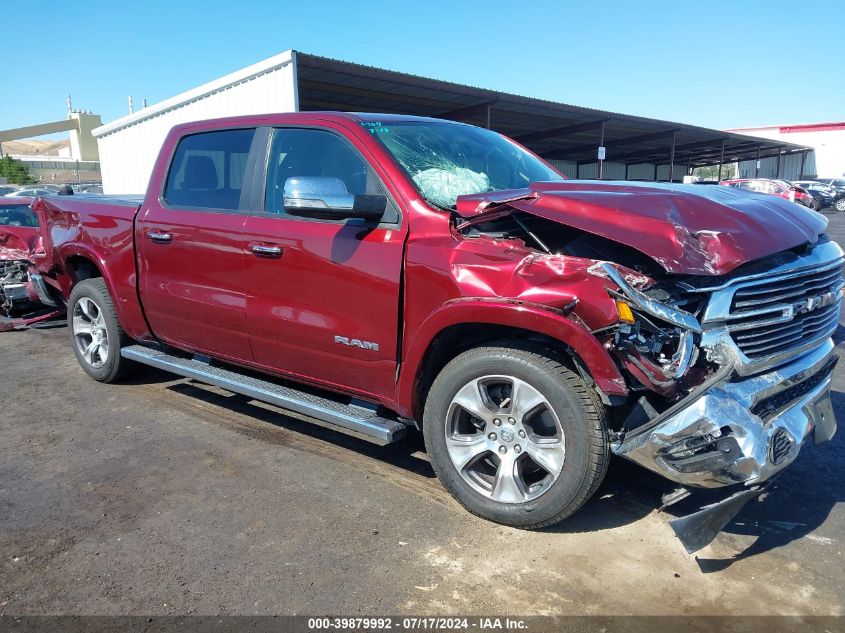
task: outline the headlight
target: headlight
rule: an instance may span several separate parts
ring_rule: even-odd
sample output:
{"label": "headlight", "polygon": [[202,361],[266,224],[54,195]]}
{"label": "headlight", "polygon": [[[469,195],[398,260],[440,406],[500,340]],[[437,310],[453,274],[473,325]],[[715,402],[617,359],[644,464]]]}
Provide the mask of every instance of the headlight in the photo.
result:
{"label": "headlight", "polygon": [[[696,318],[692,314],[655,300],[629,285],[613,264],[606,262],[600,265],[602,269],[614,283],[618,285],[620,290],[627,299],[627,303],[622,302],[629,312],[632,306],[637,309],[676,326],[694,332],[701,333],[701,326]],[[619,302],[617,302],[617,311],[624,322],[622,315],[619,311]]]}
{"label": "headlight", "polygon": [[618,316],[622,322],[633,324],[636,320],[634,316],[633,312],[629,304],[624,301],[617,299],[615,302]]}

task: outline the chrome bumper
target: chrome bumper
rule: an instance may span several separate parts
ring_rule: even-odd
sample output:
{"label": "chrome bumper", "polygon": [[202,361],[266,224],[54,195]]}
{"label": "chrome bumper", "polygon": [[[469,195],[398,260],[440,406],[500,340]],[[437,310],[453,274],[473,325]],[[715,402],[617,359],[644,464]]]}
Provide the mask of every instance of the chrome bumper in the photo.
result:
{"label": "chrome bumper", "polygon": [[832,339],[827,339],[817,347],[789,363],[764,373],[736,380],[726,374],[650,422],[627,433],[622,440],[612,443],[612,451],[683,485],[713,488],[742,482],[751,485],[768,480],[795,460],[805,439],[813,432],[816,444],[829,440],[835,433],[836,425],[829,394],[832,370],[837,360]]}

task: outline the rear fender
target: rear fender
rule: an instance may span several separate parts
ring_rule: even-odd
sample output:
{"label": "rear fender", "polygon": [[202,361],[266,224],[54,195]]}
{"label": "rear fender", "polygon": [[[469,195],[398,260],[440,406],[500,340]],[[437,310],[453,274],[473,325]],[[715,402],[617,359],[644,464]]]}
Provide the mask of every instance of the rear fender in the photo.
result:
{"label": "rear fender", "polygon": [[81,257],[91,262],[102,277],[113,300],[116,312],[123,328],[133,338],[149,338],[149,332],[141,308],[136,286],[136,277],[132,225],[131,221],[124,221],[122,231],[118,219],[103,218],[94,216],[86,225],[78,212],[64,210],[44,199],[37,199],[33,206],[41,227],[42,249],[33,254],[33,261],[36,271],[54,280],[67,301],[75,281],[68,269],[68,261],[73,257]]}
{"label": "rear fender", "polygon": [[[73,257],[81,257],[93,263],[102,277],[113,301],[117,317],[123,328],[130,337],[137,339],[150,338],[145,319],[142,312],[135,284],[135,272],[134,268],[130,271],[114,271],[91,247],[84,243],[68,243],[61,246],[58,250],[58,255],[62,263],[61,268],[64,274],[59,277],[59,282],[63,293],[68,297],[77,280],[72,279],[70,273],[67,269],[67,263]],[[121,278],[115,278],[115,274],[121,274]]]}

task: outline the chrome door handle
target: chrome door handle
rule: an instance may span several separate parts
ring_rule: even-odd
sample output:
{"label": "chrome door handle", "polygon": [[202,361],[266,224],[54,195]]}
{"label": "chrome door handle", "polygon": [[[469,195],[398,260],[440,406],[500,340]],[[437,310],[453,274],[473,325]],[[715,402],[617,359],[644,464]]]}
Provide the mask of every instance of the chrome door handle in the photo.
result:
{"label": "chrome door handle", "polygon": [[172,241],[172,236],[170,233],[157,231],[148,231],[147,236],[153,241],[157,243],[168,243]]}
{"label": "chrome door handle", "polygon": [[270,246],[259,244],[251,244],[250,249],[255,256],[267,258],[280,258],[282,255],[282,248],[277,246]]}

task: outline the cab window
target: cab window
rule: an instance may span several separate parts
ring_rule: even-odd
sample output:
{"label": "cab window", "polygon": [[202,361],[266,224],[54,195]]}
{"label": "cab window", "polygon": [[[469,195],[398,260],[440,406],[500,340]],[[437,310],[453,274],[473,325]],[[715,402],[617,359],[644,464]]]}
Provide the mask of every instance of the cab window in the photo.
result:
{"label": "cab window", "polygon": [[220,210],[237,210],[240,206],[240,200],[247,160],[255,129],[235,129],[189,135],[180,141],[173,158],[164,194],[164,200],[168,206]]}
{"label": "cab window", "polygon": [[[265,212],[280,215],[285,214],[283,193],[286,180],[293,177],[331,177],[340,179],[346,186],[348,193],[355,195],[385,195],[385,191],[365,160],[353,146],[337,134],[323,130],[301,128],[275,129],[269,156],[265,197]],[[382,222],[390,224],[398,222],[399,214],[389,199]]]}

